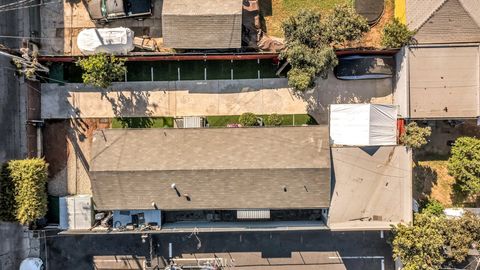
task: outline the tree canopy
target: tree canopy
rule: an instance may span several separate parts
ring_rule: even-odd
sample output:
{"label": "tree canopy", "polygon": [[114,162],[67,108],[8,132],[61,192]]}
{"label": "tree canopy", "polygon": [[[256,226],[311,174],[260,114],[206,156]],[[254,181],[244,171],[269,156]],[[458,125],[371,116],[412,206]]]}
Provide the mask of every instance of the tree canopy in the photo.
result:
{"label": "tree canopy", "polygon": [[427,212],[420,214],[415,214],[413,225],[405,225],[401,224],[392,228],[393,236],[392,246],[394,258],[400,259],[404,266],[404,269],[411,270],[415,269],[428,270],[440,269],[443,266],[455,266],[455,264],[464,262],[468,254],[468,250],[476,245],[480,244],[480,217],[477,216],[467,211],[461,218],[447,218],[443,215],[433,215]]}
{"label": "tree canopy", "polygon": [[480,193],[480,139],[473,137],[460,137],[455,142],[451,150],[451,156],[448,161],[448,173],[453,176],[455,180],[454,189],[467,196],[478,196]]}
{"label": "tree canopy", "polygon": [[427,136],[428,138],[431,134],[431,128],[427,126],[428,127],[421,127],[415,122],[411,122],[406,126],[405,133],[401,135],[400,140],[402,144],[413,149],[418,149],[422,147],[424,145],[428,143]]}
{"label": "tree canopy", "polygon": [[97,87],[106,88],[111,85],[112,82],[118,80],[122,80],[125,74],[126,70],[124,63],[125,63],[125,59],[118,58],[113,55],[108,55],[104,53],[100,53],[81,59],[76,62],[77,65],[80,66],[83,72],[82,77],[84,83],[92,85]]}
{"label": "tree canopy", "polygon": [[325,28],[326,32],[325,35],[329,43],[335,45],[345,45],[347,42],[359,39],[369,30],[368,22],[364,17],[356,13],[355,9],[345,4],[335,6],[333,11],[327,19],[325,23]]}
{"label": "tree canopy", "polygon": [[327,77],[329,72],[339,63],[334,51],[334,47],[359,38],[369,29],[367,22],[364,18],[356,13],[354,9],[346,5],[339,5],[335,7],[334,11],[323,20],[319,12],[307,11],[301,11],[298,15],[290,17],[283,25],[283,29],[286,43],[286,49],[280,53],[280,58],[285,59],[289,62],[292,68],[287,75],[290,86],[297,90],[302,91],[306,90],[314,85],[315,77],[319,76],[323,78]]}
{"label": "tree canopy", "polygon": [[392,229],[394,237],[392,244],[393,248],[393,255],[395,259],[400,259],[403,265],[405,270],[438,270],[445,260],[442,253],[444,242],[440,223],[438,221],[442,218],[431,215],[416,214],[414,224],[410,226],[400,224]]}
{"label": "tree canopy", "polygon": [[413,37],[416,33],[414,31],[410,31],[406,25],[402,23],[396,18],[395,18],[384,27],[382,35],[382,41],[381,39],[382,46],[389,48],[399,48],[411,44],[413,41]]}

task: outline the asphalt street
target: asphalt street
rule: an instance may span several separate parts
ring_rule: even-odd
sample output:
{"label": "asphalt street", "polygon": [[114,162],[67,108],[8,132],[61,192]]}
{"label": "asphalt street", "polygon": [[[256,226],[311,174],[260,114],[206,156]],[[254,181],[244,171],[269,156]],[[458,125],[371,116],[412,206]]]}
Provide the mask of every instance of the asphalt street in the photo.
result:
{"label": "asphalt street", "polygon": [[[9,159],[22,157],[25,150],[23,149],[25,141],[24,136],[25,124],[25,110],[24,99],[25,94],[20,91],[20,84],[18,80],[14,75],[13,67],[10,63],[10,58],[0,55],[0,163]],[[2,11],[0,8],[0,44],[4,45],[12,49],[18,49],[21,44],[21,39],[7,38],[4,36],[19,36],[24,34],[24,20],[25,10]],[[0,0],[0,6],[17,2],[17,0]]]}
{"label": "asphalt street", "polygon": [[[272,264],[282,267],[288,266],[292,269],[379,269],[394,269],[394,264],[391,257],[391,249],[387,242],[389,236],[386,232],[383,236],[378,232],[332,232],[327,230],[313,231],[255,232],[199,233],[197,238],[185,233],[160,233],[152,234],[152,244],[154,257],[160,256],[168,260],[170,253],[173,257],[212,256],[235,258],[235,268],[248,269],[256,269],[255,267],[269,267],[263,269],[276,269]],[[50,232],[45,239],[42,257],[49,270],[64,269],[93,269],[93,256],[109,256],[131,255],[149,258],[149,241],[142,243],[141,234],[92,234],[60,235]],[[299,254],[302,258],[300,262],[294,260],[295,254]],[[253,254],[261,254],[255,258]],[[169,247],[171,243],[171,254]]]}

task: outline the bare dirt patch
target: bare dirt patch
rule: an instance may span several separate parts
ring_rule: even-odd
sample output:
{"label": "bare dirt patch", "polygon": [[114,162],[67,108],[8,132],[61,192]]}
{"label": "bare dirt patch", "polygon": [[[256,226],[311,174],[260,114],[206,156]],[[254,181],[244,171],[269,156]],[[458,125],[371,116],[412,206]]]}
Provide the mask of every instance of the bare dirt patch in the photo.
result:
{"label": "bare dirt patch", "polygon": [[367,47],[378,48],[382,47],[381,44],[382,33],[384,28],[386,24],[392,21],[394,17],[394,5],[393,0],[385,0],[385,7],[384,12],[377,24],[372,27],[369,32],[366,33],[359,41],[351,43],[349,47]]}
{"label": "bare dirt patch", "polygon": [[[353,2],[349,0],[339,0],[335,1],[331,0],[324,1],[320,0],[310,0],[306,1],[300,0],[271,0],[271,9],[267,10],[271,13],[264,12],[267,33],[271,36],[279,37],[283,37],[282,23],[290,17],[296,15],[301,9],[310,10],[320,11],[323,17],[329,14],[335,5],[345,3],[350,4]],[[393,20],[394,16],[394,4],[393,0],[386,0],[384,12],[381,17],[378,23],[371,28],[369,32],[365,34],[361,40],[347,44],[347,47],[372,47],[377,48],[381,47],[381,38],[383,29],[387,23]],[[260,6],[262,9],[262,1],[260,1]]]}
{"label": "bare dirt patch", "polygon": [[434,161],[423,161],[414,167],[414,198],[418,200],[428,197],[435,199],[442,203],[446,207],[450,207],[454,205],[452,198],[453,194],[452,186],[455,181],[453,177],[448,174],[447,164],[448,162],[444,160],[438,160]]}
{"label": "bare dirt patch", "polygon": [[88,175],[90,155],[90,147],[93,132],[98,129],[111,127],[111,119],[102,119],[65,119],[63,120],[47,120],[43,129],[44,141],[44,155],[46,160],[49,164],[49,194],[57,196],[62,196],[78,194],[90,194],[90,179]]}
{"label": "bare dirt patch", "polygon": [[50,177],[54,177],[58,173],[66,167],[67,161],[68,152],[67,145],[67,140],[66,138],[69,125],[69,120],[47,120],[43,129],[43,139],[44,151],[45,159],[49,165],[49,173]]}
{"label": "bare dirt patch", "polygon": [[414,168],[414,198],[417,199],[428,197],[438,200],[446,207],[469,205],[475,204],[475,202],[470,201],[455,194],[452,187],[455,182],[454,178],[448,174],[447,166],[451,148],[451,144],[460,136],[480,137],[480,127],[476,125],[476,120],[466,120],[460,122],[454,123],[446,121],[430,121],[425,123],[432,128],[432,133],[427,144],[422,149],[415,152],[415,157],[418,163]]}

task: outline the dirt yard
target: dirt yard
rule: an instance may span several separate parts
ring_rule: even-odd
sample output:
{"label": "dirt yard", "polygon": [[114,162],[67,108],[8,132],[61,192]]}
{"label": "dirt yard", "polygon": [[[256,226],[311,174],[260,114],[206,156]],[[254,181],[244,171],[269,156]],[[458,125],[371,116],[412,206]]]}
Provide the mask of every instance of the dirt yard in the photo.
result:
{"label": "dirt yard", "polygon": [[[320,11],[322,15],[330,13],[335,5],[344,3],[353,4],[353,0],[271,0],[271,9],[264,7],[267,5],[262,5],[262,1],[260,1],[260,6],[265,18],[267,32],[270,36],[283,37],[282,24],[288,18],[296,14],[302,9]],[[378,23],[374,26],[371,29],[360,41],[346,45],[349,47],[373,47],[377,48],[381,47],[381,37],[384,26],[394,18],[394,0],[386,0],[384,13]],[[263,2],[270,2],[264,0]]]}
{"label": "dirt yard", "polygon": [[48,190],[50,195],[58,196],[62,196],[78,194],[91,194],[91,190],[90,179],[88,174],[90,155],[90,145],[93,132],[97,129],[111,127],[111,120],[107,119],[77,119],[73,120],[48,120],[45,125],[44,132],[44,153],[46,161],[49,163],[49,179]]}
{"label": "dirt yard", "polygon": [[454,124],[446,121],[431,121],[424,123],[432,128],[432,134],[429,139],[429,143],[423,147],[420,151],[416,151],[415,158],[419,163],[414,168],[414,190],[413,194],[415,199],[420,199],[428,196],[441,202],[445,207],[460,206],[466,203],[469,204],[476,202],[469,202],[455,196],[452,187],[455,181],[452,176],[448,175],[447,165],[451,147],[449,144],[455,141],[458,137],[465,136],[472,136],[480,137],[480,127],[476,125],[476,120],[468,120],[463,122]]}
{"label": "dirt yard", "polygon": [[393,20],[394,16],[394,4],[393,0],[385,0],[385,8],[384,13],[381,18],[379,22],[371,28],[369,32],[365,34],[361,40],[357,42],[349,45],[352,47],[369,47],[378,48],[382,47],[381,44],[382,33],[384,28],[387,23]]}
{"label": "dirt yard", "polygon": [[296,14],[303,9],[306,10],[313,10],[321,12],[322,14],[328,14],[336,4],[352,3],[352,0],[260,0],[260,7],[265,19],[267,32],[270,36],[283,37],[282,23],[290,17]]}
{"label": "dirt yard", "polygon": [[453,200],[453,195],[452,186],[454,183],[454,179],[448,174],[447,165],[447,161],[443,160],[436,160],[432,161],[423,161],[414,167],[414,189],[413,194],[415,199],[420,200],[428,196],[437,200],[442,203],[446,207],[450,207],[454,205]]}

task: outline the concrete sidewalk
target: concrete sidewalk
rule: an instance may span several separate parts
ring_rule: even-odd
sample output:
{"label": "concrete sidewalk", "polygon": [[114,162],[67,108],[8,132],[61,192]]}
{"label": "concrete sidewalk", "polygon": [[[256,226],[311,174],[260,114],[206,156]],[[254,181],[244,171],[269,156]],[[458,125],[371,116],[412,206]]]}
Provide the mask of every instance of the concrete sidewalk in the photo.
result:
{"label": "concrete sidewalk", "polygon": [[308,113],[316,117],[327,116],[328,104],[343,103],[375,103],[392,104],[392,87],[391,80],[374,80],[342,81],[338,80],[331,74],[327,80],[319,80],[316,88],[304,93],[297,93],[288,87],[286,79],[213,80],[201,81],[129,82],[115,83],[107,90],[95,88],[82,84],[42,84],[42,119],[90,118],[97,118],[157,116],[194,116],[217,115],[238,115],[248,111],[258,114],[299,114]]}

